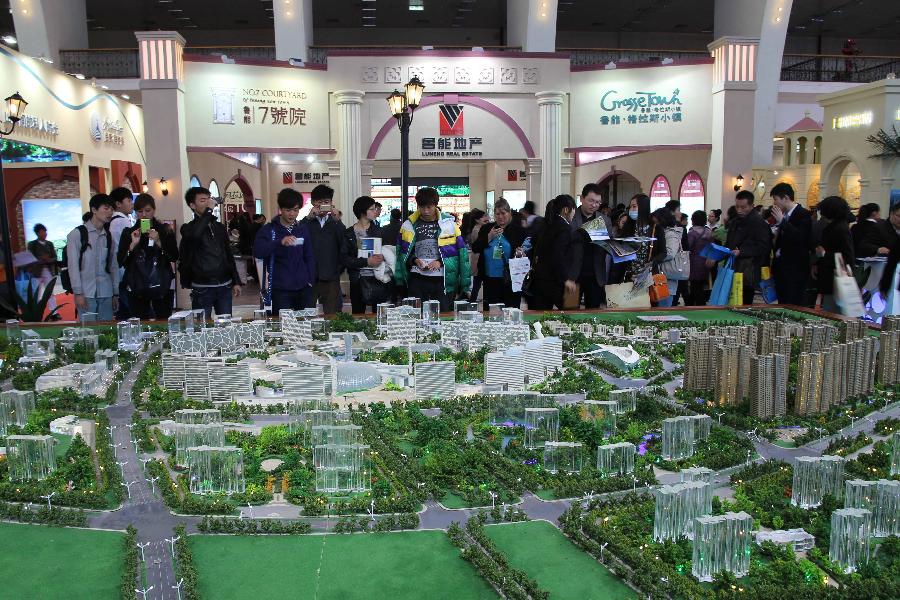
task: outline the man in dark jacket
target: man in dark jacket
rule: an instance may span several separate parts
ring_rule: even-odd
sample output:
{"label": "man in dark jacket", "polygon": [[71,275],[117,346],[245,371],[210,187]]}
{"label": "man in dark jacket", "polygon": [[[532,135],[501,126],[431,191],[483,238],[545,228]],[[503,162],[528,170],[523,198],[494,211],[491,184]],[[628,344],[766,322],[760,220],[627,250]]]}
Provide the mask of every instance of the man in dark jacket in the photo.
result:
{"label": "man in dark jacket", "polygon": [[809,211],[795,202],[793,189],[788,183],[779,183],[773,187],[770,193],[773,200],[771,212],[777,226],[777,231],[774,245],[775,255],[773,267],[776,292],[779,303],[803,305],[809,273],[810,249],[810,238],[812,222]]}
{"label": "man in dark jacket", "polygon": [[185,194],[186,205],[194,212],[194,220],[181,226],[181,236],[179,273],[182,287],[191,288],[192,309],[204,309],[206,318],[210,318],[214,308],[217,315],[232,313],[232,294],[236,297],[240,295],[242,282],[239,277],[225,226],[218,222],[212,211],[216,201],[212,198],[209,190],[201,187],[191,187]]}
{"label": "man in dark jacket", "polygon": [[307,224],[312,240],[316,271],[316,277],[309,306],[314,307],[318,301],[322,303],[325,314],[334,314],[342,311],[340,276],[342,269],[340,255],[344,239],[344,226],[332,216],[332,202],[334,190],[325,184],[315,186],[311,193],[312,208],[307,219]]}
{"label": "man in dark jacket", "polygon": [[771,231],[769,225],[754,208],[754,197],[752,192],[745,190],[736,194],[735,207],[738,216],[729,227],[726,241],[726,245],[735,257],[734,264],[735,272],[743,273],[743,304],[752,305],[756,287],[760,280],[760,271],[762,266],[768,265],[771,251]]}
{"label": "man in dark jacket", "polygon": [[401,213],[400,209],[392,209],[390,213],[390,220],[388,224],[381,228],[382,245],[386,245],[397,246],[400,230],[402,224]]}
{"label": "man in dark jacket", "polygon": [[586,232],[581,229],[582,225],[601,217],[608,233],[612,231],[612,225],[610,219],[599,211],[602,204],[601,187],[595,183],[589,183],[583,187],[581,195],[581,205],[575,212],[571,225],[573,231],[572,258],[570,277],[579,283],[585,309],[597,308],[606,303],[605,288],[607,281],[607,254],[604,249],[592,242]]}
{"label": "man in dark jacket", "polygon": [[306,223],[297,220],[303,201],[302,195],[296,190],[285,188],[279,192],[277,199],[280,213],[259,230],[254,242],[253,253],[254,257],[262,260],[267,276],[267,289],[263,290],[266,305],[271,304],[273,315],[277,315],[282,308],[296,310],[309,306],[315,275],[315,263],[313,246]]}

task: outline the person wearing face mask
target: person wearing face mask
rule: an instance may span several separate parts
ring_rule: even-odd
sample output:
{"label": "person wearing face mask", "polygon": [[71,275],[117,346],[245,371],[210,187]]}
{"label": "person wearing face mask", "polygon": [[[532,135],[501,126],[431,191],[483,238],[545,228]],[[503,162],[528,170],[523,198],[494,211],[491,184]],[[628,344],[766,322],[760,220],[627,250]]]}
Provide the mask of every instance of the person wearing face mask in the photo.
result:
{"label": "person wearing face mask", "polygon": [[481,227],[477,238],[472,245],[472,252],[481,254],[482,271],[481,275],[484,292],[483,303],[486,312],[490,304],[501,303],[508,307],[519,308],[521,301],[521,294],[512,290],[509,274],[508,264],[511,257],[523,254],[520,250],[525,238],[525,233],[518,219],[514,218],[509,203],[501,196],[494,205],[494,222]]}
{"label": "person wearing face mask", "polygon": [[574,200],[570,195],[562,194],[553,199],[547,206],[544,227],[535,241],[533,252],[532,283],[530,289],[532,294],[528,302],[530,310],[551,310],[554,306],[561,309],[563,305],[565,292],[574,293],[577,285],[570,275],[573,234],[571,223],[576,209]]}
{"label": "person wearing face mask", "polygon": [[617,237],[654,237],[654,243],[645,242],[638,244],[636,252],[636,259],[632,261],[614,264],[610,274],[610,283],[620,283],[634,280],[635,275],[642,273],[653,259],[665,255],[666,251],[665,233],[662,227],[655,227],[651,219],[650,198],[644,194],[636,194],[630,200],[628,206],[628,218]]}

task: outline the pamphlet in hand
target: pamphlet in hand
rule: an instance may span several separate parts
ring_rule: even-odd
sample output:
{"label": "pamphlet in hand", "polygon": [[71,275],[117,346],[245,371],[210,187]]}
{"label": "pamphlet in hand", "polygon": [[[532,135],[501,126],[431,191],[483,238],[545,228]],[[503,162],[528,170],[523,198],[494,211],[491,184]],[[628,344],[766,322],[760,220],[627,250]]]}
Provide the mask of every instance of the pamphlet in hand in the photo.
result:
{"label": "pamphlet in hand", "polygon": [[636,259],[636,248],[630,243],[621,241],[620,239],[612,239],[598,243],[610,256],[614,263],[628,262]]}
{"label": "pamphlet in hand", "polygon": [[610,236],[603,218],[602,217],[598,217],[580,226],[587,232],[587,233],[592,243],[598,243],[602,241],[609,240]]}
{"label": "pamphlet in hand", "polygon": [[368,258],[376,254],[381,254],[381,250],[382,242],[381,238],[361,238],[358,250],[358,258]]}

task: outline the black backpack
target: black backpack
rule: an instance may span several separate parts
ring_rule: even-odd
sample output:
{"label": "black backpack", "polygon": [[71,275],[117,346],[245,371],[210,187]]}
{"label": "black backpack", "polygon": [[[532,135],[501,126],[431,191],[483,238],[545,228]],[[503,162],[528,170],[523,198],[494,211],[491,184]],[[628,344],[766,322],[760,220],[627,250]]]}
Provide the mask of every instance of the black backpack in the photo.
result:
{"label": "black backpack", "polygon": [[[73,293],[72,285],[68,267],[68,244],[63,248],[62,257],[62,266],[60,270],[60,280],[64,290],[68,293]],[[80,225],[76,228],[80,234],[79,270],[83,267],[83,255],[90,246],[88,231],[85,225]],[[111,234],[109,230],[109,222],[103,226],[106,233],[107,247],[107,258],[106,271],[111,274],[112,243]]]}

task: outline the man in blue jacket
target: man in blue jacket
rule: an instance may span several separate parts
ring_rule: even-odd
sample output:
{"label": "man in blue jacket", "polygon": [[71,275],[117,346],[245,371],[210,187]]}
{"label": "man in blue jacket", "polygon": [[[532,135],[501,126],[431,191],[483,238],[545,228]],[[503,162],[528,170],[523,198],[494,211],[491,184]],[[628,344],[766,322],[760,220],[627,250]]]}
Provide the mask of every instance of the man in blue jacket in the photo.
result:
{"label": "man in blue jacket", "polygon": [[262,260],[267,276],[267,283],[264,292],[267,306],[271,301],[272,314],[277,315],[282,308],[286,309],[299,310],[309,306],[312,287],[316,279],[314,252],[309,231],[305,223],[297,219],[303,201],[301,193],[288,187],[279,192],[277,199],[280,214],[260,229],[255,239],[253,251],[254,257]]}

